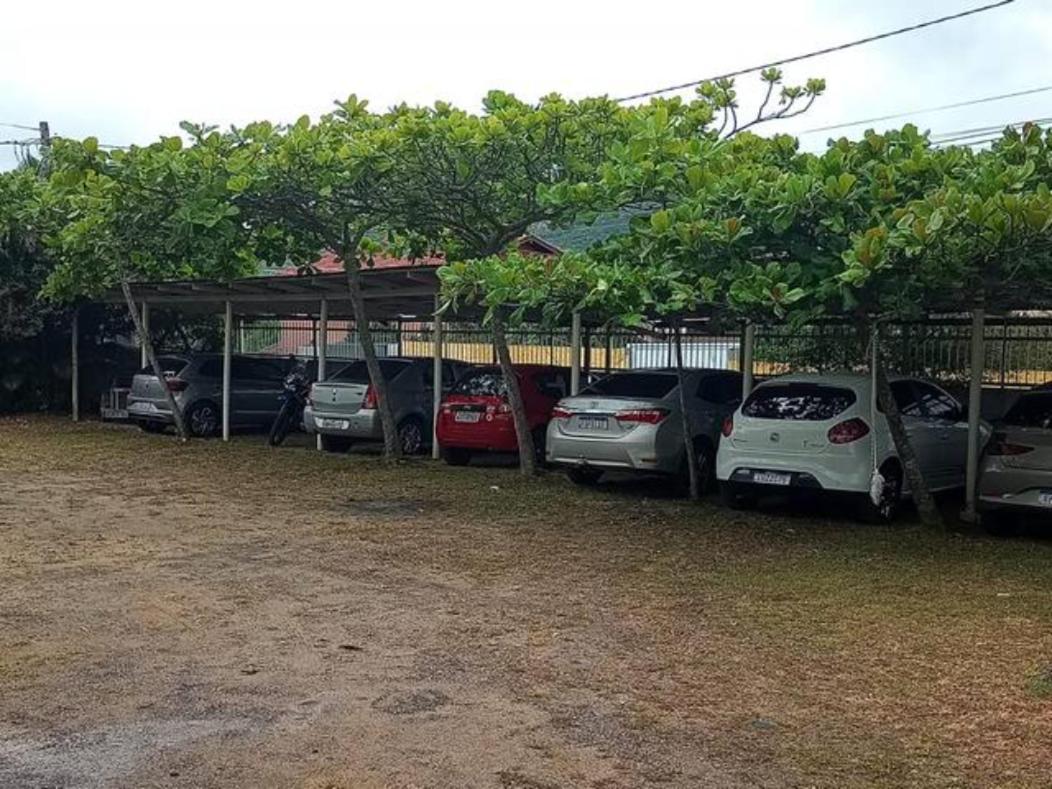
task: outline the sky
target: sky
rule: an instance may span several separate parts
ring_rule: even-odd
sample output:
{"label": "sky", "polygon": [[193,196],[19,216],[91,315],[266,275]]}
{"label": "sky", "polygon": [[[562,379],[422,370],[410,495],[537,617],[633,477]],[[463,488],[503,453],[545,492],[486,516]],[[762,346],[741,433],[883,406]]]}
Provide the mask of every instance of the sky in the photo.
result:
{"label": "sky", "polygon": [[[307,0],[183,0],[177,3],[152,0],[51,0],[49,4],[12,3],[0,14],[0,122],[33,126],[46,119],[54,136],[95,137],[107,145],[145,144],[162,135],[178,134],[181,119],[227,126],[261,119],[289,123],[304,113],[316,117],[332,108],[332,102],[354,93],[378,110],[397,103],[426,104],[442,99],[476,111],[485,92],[498,88],[530,100],[554,91],[573,98],[603,94],[621,96],[779,59],[985,4],[989,0],[774,0],[627,2],[623,0],[385,0],[378,2]],[[788,84],[815,76],[827,79],[828,91],[805,116],[765,128],[797,134],[811,128],[1052,85],[1052,0],[1017,0],[1013,4],[976,16],[785,67]],[[1052,90],[1026,97],[874,124],[878,129],[911,121],[938,134],[1052,116]],[[758,102],[758,77],[738,78],[745,113]],[[801,134],[804,147],[820,150],[831,132]],[[34,133],[0,125],[0,140],[32,138]],[[15,165],[14,145],[0,145],[0,170]],[[865,125],[834,132],[860,136]]]}

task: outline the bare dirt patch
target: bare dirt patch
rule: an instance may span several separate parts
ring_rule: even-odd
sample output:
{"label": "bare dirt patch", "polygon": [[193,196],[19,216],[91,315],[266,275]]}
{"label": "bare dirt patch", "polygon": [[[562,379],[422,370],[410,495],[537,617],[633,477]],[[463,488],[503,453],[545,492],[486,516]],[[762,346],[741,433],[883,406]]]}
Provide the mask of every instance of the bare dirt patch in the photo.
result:
{"label": "bare dirt patch", "polygon": [[692,506],[642,484],[578,491],[557,477],[530,484],[504,468],[450,468],[422,460],[387,469],[372,456],[327,456],[299,448],[268,449],[256,438],[189,444],[112,427],[34,418],[0,421],[0,786],[612,787],[661,786],[1049,786],[1052,703],[1045,689],[1052,652],[1052,544],[929,535],[909,526],[877,529],[815,517],[728,513],[709,503]]}

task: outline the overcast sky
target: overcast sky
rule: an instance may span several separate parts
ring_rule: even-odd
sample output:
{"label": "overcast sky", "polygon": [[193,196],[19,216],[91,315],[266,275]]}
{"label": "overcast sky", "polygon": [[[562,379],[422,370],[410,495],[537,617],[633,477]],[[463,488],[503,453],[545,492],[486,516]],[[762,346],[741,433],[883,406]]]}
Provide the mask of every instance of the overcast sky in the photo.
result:
{"label": "overcast sky", "polygon": [[[74,137],[93,135],[108,144],[143,143],[177,131],[181,119],[226,125],[264,119],[281,122],[328,111],[333,100],[356,92],[378,110],[398,102],[427,103],[441,98],[475,111],[484,92],[497,87],[531,100],[554,90],[570,97],[601,94],[620,96],[784,57],[985,4],[986,0],[738,0],[734,2],[585,0],[388,0],[366,3],[349,0],[183,0],[177,3],[148,0],[53,0],[49,3],[10,3],[0,16],[0,123],[34,124],[47,119],[53,134]],[[969,18],[786,67],[788,82],[818,75],[828,80],[828,92],[808,115],[777,126],[787,132],[1052,84],[1052,0],[1017,0],[1014,4]],[[943,132],[1052,116],[1051,92],[954,111],[916,115],[918,125]],[[13,166],[13,146],[0,146],[0,169]],[[32,133],[0,126],[0,139],[19,139]],[[803,135],[807,147],[821,146],[829,133]],[[758,79],[747,75],[738,84],[752,89]]]}

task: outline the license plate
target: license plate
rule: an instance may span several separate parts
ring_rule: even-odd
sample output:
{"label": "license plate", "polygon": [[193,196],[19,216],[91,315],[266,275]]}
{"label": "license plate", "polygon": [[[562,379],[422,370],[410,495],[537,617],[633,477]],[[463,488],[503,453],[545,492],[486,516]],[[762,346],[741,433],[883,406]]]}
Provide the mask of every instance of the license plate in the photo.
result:
{"label": "license plate", "polygon": [[476,411],[457,411],[454,417],[454,421],[460,423],[476,423],[480,421],[481,413]]}
{"label": "license plate", "polygon": [[754,472],[752,476],[752,482],[759,484],[785,486],[791,485],[791,475],[772,472]]}
{"label": "license plate", "polygon": [[579,416],[578,421],[580,429],[593,430],[607,430],[609,422],[607,417],[588,416]]}
{"label": "license plate", "polygon": [[1040,505],[1052,507],[1052,491],[1041,491],[1038,496],[1038,501]]}
{"label": "license plate", "polygon": [[347,420],[327,418],[322,418],[318,420],[320,428],[346,430],[349,428],[349,421]]}

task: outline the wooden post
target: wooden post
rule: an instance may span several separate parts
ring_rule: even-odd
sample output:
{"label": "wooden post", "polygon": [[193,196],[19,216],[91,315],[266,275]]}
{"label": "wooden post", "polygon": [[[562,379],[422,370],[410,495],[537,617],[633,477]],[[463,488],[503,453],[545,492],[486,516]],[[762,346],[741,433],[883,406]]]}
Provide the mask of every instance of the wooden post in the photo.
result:
{"label": "wooden post", "polygon": [[72,421],[78,422],[80,417],[79,398],[79,315],[80,311],[79,307],[74,307],[71,324],[71,403]]}
{"label": "wooden post", "polygon": [[581,346],[582,336],[581,317],[579,312],[574,312],[572,316],[570,348],[571,382],[571,395],[577,395],[580,390],[581,358]]}
{"label": "wooden post", "polygon": [[985,365],[985,347],[984,342],[985,312],[982,306],[973,309],[972,316],[968,418],[966,469],[965,509],[962,515],[965,521],[973,523],[977,521],[977,509],[976,505],[979,461],[981,447],[980,440],[982,381]]}
{"label": "wooden post", "polygon": [[433,330],[433,408],[432,431],[432,459],[440,459],[440,448],[437,435],[437,429],[442,393],[443,324],[442,316],[439,312],[441,305],[441,297],[436,294],[434,303]]}
{"label": "wooden post", "polygon": [[231,380],[233,320],[232,311],[232,302],[228,300],[225,304],[223,350],[222,385],[222,441],[229,441],[230,435],[230,408]]}
{"label": "wooden post", "polygon": [[[319,341],[317,348],[317,380],[320,382],[325,380],[327,376],[328,332],[328,299],[321,299],[318,325]],[[320,433],[316,437],[316,444],[318,451],[322,450],[322,437]]]}

